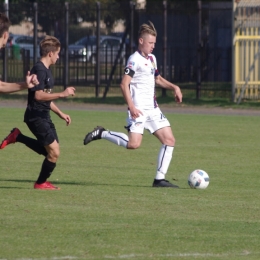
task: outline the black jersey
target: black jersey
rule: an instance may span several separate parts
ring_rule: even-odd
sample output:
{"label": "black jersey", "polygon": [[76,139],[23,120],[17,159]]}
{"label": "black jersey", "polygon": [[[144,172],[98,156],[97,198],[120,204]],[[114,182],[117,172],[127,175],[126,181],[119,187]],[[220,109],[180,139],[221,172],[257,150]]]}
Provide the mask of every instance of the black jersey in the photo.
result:
{"label": "black jersey", "polygon": [[42,90],[47,93],[51,93],[53,89],[54,84],[54,80],[50,69],[46,68],[44,64],[40,61],[38,61],[33,67],[31,70],[31,74],[36,74],[39,82],[39,84],[32,88],[28,89],[28,98],[27,109],[36,111],[41,112],[49,112],[50,110],[50,105],[51,101],[37,101],[35,98],[35,91]]}

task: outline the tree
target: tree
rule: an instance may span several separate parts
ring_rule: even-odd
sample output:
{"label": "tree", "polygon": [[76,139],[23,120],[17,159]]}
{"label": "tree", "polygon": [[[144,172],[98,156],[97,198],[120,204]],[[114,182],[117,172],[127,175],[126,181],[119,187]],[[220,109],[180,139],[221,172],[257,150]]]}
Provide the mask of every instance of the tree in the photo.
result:
{"label": "tree", "polygon": [[[65,2],[69,2],[70,16],[70,24],[79,24],[79,19],[82,19],[82,21],[86,21],[94,23],[96,20],[96,0],[26,0],[9,0],[9,17],[13,24],[18,24],[22,21],[27,19],[32,20],[34,15],[33,3],[38,3],[38,22],[43,29],[42,30],[48,34],[53,34],[54,31],[57,24],[61,24],[64,19],[65,6]],[[127,19],[129,12],[129,0],[99,0],[101,8],[101,18],[104,22],[109,30],[111,29],[115,22],[119,19]],[[5,0],[0,0],[3,4]]]}

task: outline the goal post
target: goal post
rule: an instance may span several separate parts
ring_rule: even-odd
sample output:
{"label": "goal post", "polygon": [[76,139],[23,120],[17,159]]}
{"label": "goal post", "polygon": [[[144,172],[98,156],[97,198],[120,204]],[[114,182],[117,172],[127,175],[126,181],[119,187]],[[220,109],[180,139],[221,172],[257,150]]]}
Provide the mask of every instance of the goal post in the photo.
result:
{"label": "goal post", "polygon": [[232,97],[234,102],[240,103],[243,98],[255,100],[260,100],[260,0],[233,0],[232,30]]}

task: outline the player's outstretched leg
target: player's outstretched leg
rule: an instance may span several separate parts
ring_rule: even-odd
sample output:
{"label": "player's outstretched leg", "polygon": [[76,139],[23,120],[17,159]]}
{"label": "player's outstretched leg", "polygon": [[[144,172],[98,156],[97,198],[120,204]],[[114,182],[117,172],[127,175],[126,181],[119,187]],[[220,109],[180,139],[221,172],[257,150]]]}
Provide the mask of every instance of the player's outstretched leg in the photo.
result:
{"label": "player's outstretched leg", "polygon": [[20,130],[18,128],[14,128],[10,133],[2,142],[0,146],[0,149],[4,149],[8,144],[16,143],[17,142],[21,143],[25,145],[32,150],[37,153],[41,155],[47,156],[47,154],[46,150],[38,141],[38,140],[31,138],[22,134]]}
{"label": "player's outstretched leg", "polygon": [[92,141],[95,140],[101,139],[102,132],[106,130],[101,126],[97,126],[93,131],[89,132],[86,136],[84,140],[84,145],[86,145]]}
{"label": "player's outstretched leg", "polygon": [[13,128],[10,133],[2,142],[0,146],[0,149],[4,149],[7,145],[17,142],[16,141],[17,136],[21,133],[19,129],[17,128]]}

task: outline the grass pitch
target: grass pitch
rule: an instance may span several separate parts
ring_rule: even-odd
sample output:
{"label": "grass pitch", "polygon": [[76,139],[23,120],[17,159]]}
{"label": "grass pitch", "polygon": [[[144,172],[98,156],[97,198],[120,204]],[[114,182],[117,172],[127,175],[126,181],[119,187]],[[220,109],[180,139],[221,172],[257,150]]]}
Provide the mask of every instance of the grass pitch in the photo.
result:
{"label": "grass pitch", "polygon": [[[66,127],[65,122],[53,114],[52,118],[56,125],[60,141],[61,155],[50,181],[61,187],[61,191],[42,191],[33,189],[33,185],[38,175],[43,158],[18,142],[0,151],[0,259],[152,259],[260,259],[260,195],[259,191],[260,181],[259,163],[260,147],[259,131],[260,121],[258,117],[248,116],[194,115],[182,114],[165,114],[172,125],[174,134],[177,140],[172,161],[166,178],[181,187],[178,189],[151,188],[151,184],[155,175],[157,156],[160,146],[159,140],[145,132],[142,145],[138,150],[130,151],[103,140],[93,142],[86,146],[83,145],[83,137],[98,124],[115,131],[123,131],[126,113],[114,112],[64,110],[72,116],[72,126]],[[14,126],[19,127],[24,134],[31,135],[23,121],[23,109],[1,108],[1,116],[0,139],[4,138]],[[196,168],[204,169],[210,175],[210,184],[206,190],[196,190],[188,188],[187,181],[188,174]]]}

